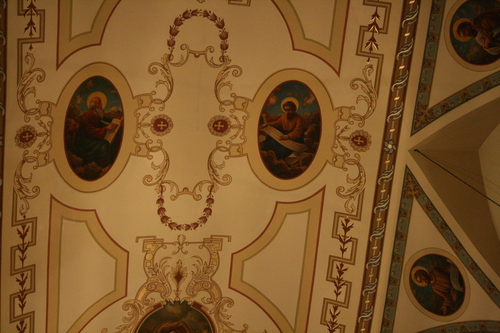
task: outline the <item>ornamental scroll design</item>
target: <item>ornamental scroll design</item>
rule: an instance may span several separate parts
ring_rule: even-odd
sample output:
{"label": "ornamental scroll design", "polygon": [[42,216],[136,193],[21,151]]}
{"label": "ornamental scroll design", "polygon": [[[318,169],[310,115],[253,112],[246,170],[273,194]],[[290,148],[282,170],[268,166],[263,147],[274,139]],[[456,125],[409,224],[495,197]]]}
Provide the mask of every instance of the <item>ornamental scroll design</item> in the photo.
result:
{"label": "ornamental scroll design", "polygon": [[362,128],[365,124],[366,120],[373,114],[377,104],[377,94],[370,77],[374,70],[372,63],[367,63],[362,72],[364,77],[360,78],[356,78],[351,81],[350,86],[353,90],[361,89],[363,93],[357,96],[356,102],[357,104],[361,102],[366,104],[366,111],[363,113],[357,113],[356,106],[342,106],[335,109],[339,116],[334,123],[336,135],[334,143],[332,147],[333,156],[330,162],[333,166],[340,168],[345,171],[349,171],[353,167],[357,170],[357,174],[353,177],[347,174],[346,181],[351,186],[347,188],[343,186],[338,187],[336,191],[338,196],[346,200],[344,207],[348,213],[353,213],[356,208],[355,202],[366,185],[366,175],[365,170],[361,162],[361,157],[360,153],[367,151],[371,145],[371,135],[365,131],[360,129],[352,131],[354,127]]}
{"label": "ornamental scroll design", "polygon": [[30,186],[32,179],[32,174],[27,171],[29,164],[33,171],[49,162],[49,152],[52,147],[52,139],[51,141],[53,119],[52,114],[53,103],[42,101],[36,98],[36,89],[34,84],[43,82],[45,78],[45,72],[39,68],[34,68],[35,58],[32,53],[27,53],[24,60],[27,65],[27,69],[23,73],[18,85],[17,94],[17,100],[19,108],[24,114],[24,121],[26,124],[22,126],[16,131],[15,142],[19,148],[24,149],[21,161],[16,168],[14,176],[14,190],[21,202],[19,206],[19,213],[25,219],[30,207],[29,200],[36,198],[40,192],[39,186]]}
{"label": "ornamental scroll design", "polygon": [[[145,156],[152,161],[151,167],[156,174],[149,174],[143,177],[143,183],[148,186],[153,186],[158,195],[156,203],[158,207],[157,211],[161,222],[172,230],[194,230],[206,223],[212,214],[212,206],[214,202],[214,195],[221,186],[228,186],[232,181],[231,175],[222,173],[226,161],[231,158],[243,156],[242,147],[247,140],[244,131],[245,123],[249,116],[247,109],[249,99],[231,92],[233,87],[229,77],[241,77],[242,71],[241,67],[231,64],[231,60],[226,53],[229,46],[228,41],[228,32],[225,28],[224,20],[216,16],[212,11],[195,9],[186,11],[174,19],[173,25],[169,28],[168,52],[163,55],[160,62],[155,62],[149,65],[149,73],[153,75],[160,75],[161,79],[156,82],[156,89],[147,94],[139,96],[139,106],[134,112],[137,123],[137,129],[134,139],[136,146],[136,154]],[[213,117],[208,125],[210,133],[219,138],[223,136],[229,136],[227,140],[217,139],[215,146],[208,154],[207,167],[208,179],[199,180],[192,187],[182,186],[174,180],[167,178],[171,160],[162,140],[158,139],[154,140],[151,135],[163,136],[162,132],[173,128],[173,123],[162,122],[159,129],[160,123],[149,120],[152,118],[165,120],[168,116],[159,117],[154,115],[166,112],[166,103],[170,98],[174,90],[174,77],[172,73],[172,67],[182,67],[192,58],[202,58],[209,67],[219,70],[214,83],[214,94],[219,106],[219,112],[228,116],[217,115]],[[215,61],[213,55],[215,48],[211,45],[201,51],[193,50],[186,44],[182,44],[179,48],[183,53],[178,56],[174,55],[177,43],[176,38],[180,32],[181,27],[186,21],[196,17],[205,18],[212,22],[219,29],[220,47],[220,57]],[[182,195],[190,196],[196,201],[202,200],[202,191],[206,191],[205,206],[200,217],[195,221],[188,223],[183,223],[176,221],[169,215],[165,206],[165,197],[170,193],[169,200],[174,201]],[[152,133],[148,132],[149,127]]]}
{"label": "ornamental scroll design", "polygon": [[375,308],[379,282],[380,267],[387,223],[387,216],[391,199],[390,195],[392,186],[399,141],[404,104],[407,90],[408,70],[411,66],[413,53],[413,45],[420,8],[420,0],[404,2],[402,12],[398,44],[399,51],[396,56],[393,69],[391,90],[386,115],[386,122],[383,133],[383,149],[381,154],[377,173],[378,183],[375,190],[375,196],[370,225],[370,236],[366,247],[371,250],[366,252],[363,282],[363,290],[360,296],[358,312],[358,318],[355,331],[360,332],[370,331]]}
{"label": "ornamental scroll design", "polygon": [[[230,298],[224,296],[220,287],[213,278],[219,268],[220,262],[219,252],[223,249],[223,238],[219,237],[204,238],[201,242],[187,242],[185,235],[180,234],[175,242],[166,242],[162,239],[151,237],[143,238],[143,251],[144,255],[143,266],[147,281],[139,288],[134,299],[130,299],[124,302],[122,307],[128,314],[123,319],[124,324],[117,327],[116,332],[136,332],[145,316],[161,304],[180,302],[186,302],[192,304],[196,302],[206,307],[206,312],[217,327],[217,332],[226,333],[247,332],[249,326],[245,323],[239,331],[230,320],[231,316],[227,312],[227,308],[234,306],[234,301]],[[108,332],[106,328],[101,332]],[[137,243],[141,237],[137,237]]]}

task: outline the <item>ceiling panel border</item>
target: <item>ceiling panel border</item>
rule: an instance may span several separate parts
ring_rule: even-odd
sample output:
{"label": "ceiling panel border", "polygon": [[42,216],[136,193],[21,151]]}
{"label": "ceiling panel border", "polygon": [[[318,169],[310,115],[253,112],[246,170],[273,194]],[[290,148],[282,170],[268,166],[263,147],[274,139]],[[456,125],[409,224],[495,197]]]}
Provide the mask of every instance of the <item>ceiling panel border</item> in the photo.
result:
{"label": "ceiling panel border", "polygon": [[417,0],[408,0],[402,5],[397,43],[397,52],[391,79],[391,89],[388,95],[388,104],[380,157],[377,172],[377,182],[374,186],[374,198],[370,220],[369,239],[367,243],[363,276],[361,284],[362,291],[359,300],[356,328],[355,332],[370,332],[372,326],[378,288],[380,271],[381,271],[380,262],[383,250],[385,230],[388,222],[388,212],[391,199],[390,195],[393,183],[394,172],[398,153],[402,123],[402,111],[408,88],[407,84],[413,56],[413,42],[416,34],[421,2]]}
{"label": "ceiling panel border", "polygon": [[421,72],[418,85],[417,98],[415,104],[411,133],[413,135],[455,108],[497,86],[500,85],[500,71],[490,74],[458,91],[437,103],[433,106],[429,108],[429,102],[431,94],[435,69],[436,69],[437,57],[444,18],[444,11],[447,0],[433,0],[429,20]]}
{"label": "ceiling panel border", "polygon": [[409,234],[409,230],[414,202],[417,202],[453,251],[457,257],[493,302],[500,308],[500,291],[486,275],[467,251],[456,235],[436,208],[409,168],[410,167],[406,167],[404,176],[396,228],[395,239],[391,257],[390,270],[384,311],[381,332],[393,332],[400,289],[400,285],[403,277],[405,251]]}

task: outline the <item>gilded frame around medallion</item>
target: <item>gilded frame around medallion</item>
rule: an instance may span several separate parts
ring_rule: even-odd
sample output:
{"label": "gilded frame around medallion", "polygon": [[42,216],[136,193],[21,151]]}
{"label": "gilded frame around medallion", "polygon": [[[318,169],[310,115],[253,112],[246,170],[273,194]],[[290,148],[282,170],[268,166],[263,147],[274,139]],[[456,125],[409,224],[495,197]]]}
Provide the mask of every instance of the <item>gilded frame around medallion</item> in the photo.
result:
{"label": "gilded frame around medallion", "polygon": [[[131,112],[134,108],[134,104],[135,100],[132,96],[130,88],[122,73],[114,67],[105,63],[94,63],[83,68],[74,75],[65,86],[58,100],[55,110],[53,137],[53,148],[51,154],[51,160],[55,162],[56,167],[62,178],[72,187],[83,192],[93,192],[101,190],[107,187],[117,178],[124,168],[130,155],[133,151],[132,138],[134,131],[133,121]],[[66,156],[64,138],[67,110],[74,93],[83,82],[95,76],[99,76],[106,79],[114,85],[121,99],[124,114],[123,121],[123,137],[120,150],[113,164],[108,172],[99,179],[92,181],[85,180],[76,175],[69,163]]]}
{"label": "gilded frame around medallion", "polygon": [[286,69],[273,74],[261,85],[252,101],[248,105],[249,114],[256,115],[260,114],[268,96],[274,89],[283,83],[289,81],[298,81],[304,84],[311,89],[317,99],[321,114],[322,127],[320,142],[313,161],[309,167],[298,177],[291,179],[281,179],[275,176],[267,169],[260,156],[260,150],[258,146],[258,137],[259,117],[252,117],[248,119],[246,134],[248,139],[245,145],[245,151],[247,154],[250,165],[254,173],[262,182],[268,186],[278,190],[293,190],[304,186],[313,180],[321,171],[331,157],[330,147],[335,137],[335,130],[325,127],[335,122],[335,116],[333,106],[328,92],[323,84],[318,78],[307,72],[299,69]]}

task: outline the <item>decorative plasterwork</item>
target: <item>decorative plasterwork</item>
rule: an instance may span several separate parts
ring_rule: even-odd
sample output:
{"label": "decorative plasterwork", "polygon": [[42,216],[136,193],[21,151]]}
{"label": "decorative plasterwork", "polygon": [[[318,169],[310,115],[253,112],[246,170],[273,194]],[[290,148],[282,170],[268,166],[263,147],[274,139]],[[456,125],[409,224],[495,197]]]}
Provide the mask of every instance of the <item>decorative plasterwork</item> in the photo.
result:
{"label": "decorative plasterwork", "polygon": [[71,17],[78,14],[72,12],[72,0],[58,0],[58,7],[59,8],[58,15],[57,66],[58,67],[72,54],[83,48],[100,44],[102,40],[106,26],[114,10],[121,0],[103,0],[101,5],[92,23],[91,31],[80,34],[76,36],[71,36]]}
{"label": "decorative plasterwork", "polygon": [[403,273],[405,258],[405,251],[408,237],[408,233],[412,215],[412,208],[415,203],[419,204],[425,213],[435,226],[437,231],[442,235],[460,261],[494,303],[500,308],[500,292],[497,288],[485,274],[467,251],[463,245],[440,214],[415,178],[411,171],[407,168],[405,172],[396,230],[395,241],[392,256],[390,276],[387,291],[382,328],[382,332],[393,332],[396,311],[401,284],[404,278]]}
{"label": "decorative plasterwork", "polygon": [[[227,312],[227,308],[234,306],[234,302],[231,298],[224,296],[221,287],[213,278],[220,267],[220,252],[223,246],[224,238],[230,238],[226,236],[213,236],[197,242],[187,241],[186,235],[180,234],[176,241],[168,242],[163,239],[150,236],[136,238],[137,243],[142,239],[142,250],[144,254],[143,265],[146,280],[138,290],[134,298],[124,302],[123,309],[127,311],[127,315],[123,319],[123,324],[117,327],[116,332],[136,332],[142,323],[152,311],[168,303],[181,302],[186,302],[191,305],[195,303],[201,304],[205,309],[204,313],[210,314],[210,319],[217,327],[217,332],[231,333],[236,332],[247,332],[248,328],[246,323],[242,329],[236,329],[230,320],[231,316]],[[101,332],[108,332],[108,328],[104,328]]]}
{"label": "decorative plasterwork", "polygon": [[[500,71],[487,76],[482,79],[475,82],[460,90],[434,105],[427,108],[428,104],[423,104],[420,102],[420,97],[430,97],[430,93],[431,87],[425,87],[427,85],[421,82],[420,86],[424,88],[421,94],[418,94],[419,100],[417,100],[412,127],[412,135],[421,130],[444,115],[470,100],[500,85]],[[421,79],[427,82],[427,79],[423,78]]]}
{"label": "decorative plasterwork", "polygon": [[[356,206],[356,201],[366,185],[366,177],[365,168],[361,162],[361,155],[359,154],[368,150],[371,144],[371,137],[369,133],[365,131],[359,130],[352,131],[352,127],[355,123],[358,128],[363,128],[367,120],[375,112],[378,97],[372,82],[371,77],[374,69],[372,63],[367,63],[362,71],[363,77],[353,79],[350,84],[351,89],[356,90],[361,89],[364,93],[357,96],[356,103],[362,102],[366,110],[360,112],[356,106],[342,106],[335,108],[338,116],[334,123],[335,127],[335,140],[332,148],[333,156],[329,163],[333,166],[341,169],[347,171],[354,167],[356,176],[354,177],[347,176],[346,180],[349,186],[339,186],[336,191],[338,196],[346,200],[344,205],[346,212],[351,214],[355,212]],[[346,147],[348,142],[352,150]]]}
{"label": "decorative plasterwork", "polygon": [[[134,103],[139,106],[133,111],[136,119],[135,134],[128,133],[133,127],[125,124],[125,140],[117,159],[111,170],[98,180],[88,182],[76,176],[63,153],[63,122],[54,122],[52,115],[53,103],[27,98],[35,95],[35,85],[44,81],[45,73],[41,68],[34,68],[35,59],[31,53],[26,56],[28,68],[24,73],[18,88],[18,102],[28,124],[18,130],[17,145],[25,151],[23,160],[19,165],[15,178],[17,193],[25,203],[21,208],[24,215],[29,208],[28,200],[36,197],[40,189],[36,187],[30,188],[26,185],[32,180],[25,176],[28,164],[33,164],[33,170],[54,160],[64,179],[72,186],[80,191],[91,192],[103,189],[118,177],[126,162],[130,153],[152,160],[151,167],[155,173],[144,176],[143,183],[148,186],[153,186],[158,195],[157,210],[161,223],[175,230],[194,230],[205,224],[212,215],[215,194],[219,187],[229,185],[232,180],[231,175],[221,173],[227,160],[249,154],[253,169],[260,169],[260,158],[250,156],[259,150],[252,146],[257,140],[252,138],[247,139],[246,123],[250,116],[249,107],[251,99],[233,94],[233,86],[229,78],[242,76],[242,68],[232,64],[227,52],[229,35],[223,18],[208,10],[194,9],[185,11],[175,18],[169,31],[168,50],[159,62],[151,63],[149,70],[152,75],[162,75],[157,82],[157,88],[149,93],[136,96],[134,101],[127,82],[121,73],[112,66],[100,63],[90,64],[78,72],[66,86],[57,104],[58,112],[64,112],[75,89],[93,75],[103,75],[116,86],[123,100],[123,106],[128,110]],[[356,106],[342,106],[335,109],[336,118],[329,112],[332,108],[329,96],[321,82],[307,73],[296,70],[286,70],[268,80],[269,84],[277,83],[272,87],[264,85],[269,91],[260,90],[258,97],[265,96],[282,80],[289,80],[289,75],[302,79],[313,88],[321,102],[325,125],[333,122],[336,131],[323,131],[321,154],[304,175],[292,181],[278,181],[265,170],[257,170],[257,174],[267,185],[284,190],[296,189],[311,181],[322,169],[326,160],[336,167],[348,172],[355,169],[358,175],[346,177],[349,187],[340,186],[337,191],[338,195],[346,200],[345,209],[352,214],[355,200],[364,187],[366,181],[360,153],[367,151],[371,144],[371,135],[364,130],[351,131],[351,125],[363,127],[367,118],[371,116],[376,106],[376,95],[370,77],[374,67],[369,63],[363,71],[363,78],[352,79],[351,86],[353,90],[361,89],[363,94],[358,95],[355,103],[366,102],[366,112],[359,111]],[[172,68],[182,68],[188,61],[203,59],[208,66],[218,71],[215,79],[214,100],[218,101],[220,114],[213,116],[208,125],[208,132],[217,138],[214,148],[208,152],[207,168],[208,178],[198,180],[193,186],[187,186],[167,177],[171,161],[168,151],[164,147],[164,137],[169,135],[176,124],[167,113],[166,104],[174,92],[174,79]],[[202,51],[191,50],[187,44],[175,45],[184,24],[195,18],[205,19],[213,23],[220,40],[218,62],[212,55],[216,47],[208,46]],[[206,191],[205,206],[197,220],[190,222],[181,221],[170,215],[165,206],[165,197],[173,201],[182,195],[191,196],[196,202],[202,199],[202,191]],[[332,147],[333,157],[325,149],[330,142],[334,142]],[[264,103],[257,97],[255,107],[260,108]],[[128,147],[132,136],[135,148]],[[242,149],[246,142],[251,149]],[[125,123],[129,123],[131,117],[125,117]],[[54,145],[53,155],[48,155]],[[174,54],[179,47],[181,54]],[[29,107],[29,102],[34,103],[35,107]]]}
{"label": "decorative plasterwork", "polygon": [[420,0],[408,0],[403,4],[396,58],[394,65],[386,117],[386,124],[384,130],[383,144],[378,168],[373,207],[371,218],[369,236],[366,253],[364,274],[362,282],[362,291],[360,297],[356,332],[366,332],[371,330],[373,316],[378,287],[378,282],[380,271],[380,262],[382,254],[392,186],[401,128],[402,112],[407,90],[407,84],[413,52],[413,47],[420,5]]}
{"label": "decorative plasterwork", "polygon": [[338,74],[340,73],[343,47],[350,0],[339,0],[335,1],[335,8],[332,20],[333,23],[330,35],[331,37],[330,44],[326,46],[319,43],[306,37],[300,20],[292,4],[286,0],[273,0],[273,2],[280,12],[288,27],[294,49],[305,52],[318,57],[324,61]]}
{"label": "decorative plasterwork", "polygon": [[[259,305],[277,326],[281,332],[306,332],[310,309],[310,305],[313,286],[319,235],[325,188],[303,201],[295,202],[278,202],[272,217],[266,229],[248,246],[232,255],[231,275],[229,284],[231,288],[236,290],[245,295]],[[287,228],[286,221],[286,215],[303,213],[308,212],[306,231],[303,235],[304,239],[303,246],[303,256],[301,260],[301,271],[289,273],[293,275],[301,274],[298,290],[290,290],[290,292],[299,295],[296,299],[294,320],[290,321],[276,304],[256,287],[245,280],[245,265],[258,258],[260,253],[274,243],[282,229]],[[287,253],[286,248],[279,248],[283,253]],[[288,246],[295,247],[295,243],[289,242]],[[264,260],[271,260],[270,257]]]}
{"label": "decorative plasterwork", "polygon": [[[155,173],[146,175],[143,179],[143,183],[148,186],[153,186],[158,195],[157,210],[161,223],[173,230],[194,230],[205,224],[212,215],[212,206],[215,202],[214,195],[221,186],[228,186],[232,181],[231,175],[222,173],[227,159],[243,156],[242,147],[246,140],[244,129],[246,121],[250,116],[247,109],[249,99],[231,92],[233,87],[230,78],[239,77],[242,73],[241,67],[231,64],[231,60],[225,51],[229,48],[228,35],[224,20],[211,11],[198,9],[188,9],[174,19],[169,31],[168,50],[159,62],[150,63],[149,72],[153,75],[162,75],[156,83],[156,89],[147,94],[138,96],[138,107],[134,112],[136,119],[135,154],[152,160],[151,167]],[[214,115],[209,123],[207,131],[217,138],[214,149],[206,153],[208,160],[206,161],[208,178],[196,180],[194,185],[187,186],[167,177],[171,161],[163,140],[153,138],[147,129],[154,128],[154,123],[150,119],[160,114],[173,111],[165,106],[174,92],[174,77],[172,68],[181,68],[189,61],[204,61],[207,66],[218,71],[214,81],[214,99],[218,104],[219,112],[227,116]],[[218,59],[214,59],[213,54],[216,48],[208,45],[203,51],[193,50],[186,44],[177,47],[177,38],[185,24],[196,18],[209,20],[215,27],[214,31],[220,39]],[[202,199],[201,191],[206,191],[205,206],[197,219],[190,222],[182,221],[170,215],[165,206],[165,198],[175,201],[180,196],[191,196],[196,202]],[[180,49],[181,54],[176,54],[176,48]],[[158,136],[158,129],[151,134]],[[230,136],[224,140],[221,136]]]}
{"label": "decorative plasterwork", "polygon": [[33,100],[36,96],[36,91],[34,82],[39,83],[43,82],[45,78],[45,72],[39,68],[34,68],[35,59],[32,53],[27,53],[24,59],[28,67],[23,73],[18,85],[17,98],[18,105],[20,109],[24,114],[24,120],[27,125],[21,126],[16,135],[16,143],[18,147],[24,150],[22,158],[17,167],[14,176],[14,189],[22,203],[19,207],[19,214],[25,218],[30,208],[29,200],[36,198],[41,190],[38,186],[30,186],[32,175],[27,169],[30,164],[33,171],[49,162],[49,152],[52,147],[52,139],[51,141],[53,119],[52,112],[53,104],[48,102],[37,99]]}

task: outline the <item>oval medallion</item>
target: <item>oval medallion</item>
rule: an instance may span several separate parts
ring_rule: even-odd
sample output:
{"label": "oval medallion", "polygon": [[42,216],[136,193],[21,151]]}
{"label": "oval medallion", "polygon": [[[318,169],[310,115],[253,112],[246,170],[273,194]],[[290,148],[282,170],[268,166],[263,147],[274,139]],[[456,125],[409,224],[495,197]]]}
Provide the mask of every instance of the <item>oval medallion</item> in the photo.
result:
{"label": "oval medallion", "polygon": [[104,77],[94,76],[84,81],[75,91],[67,108],[64,139],[66,156],[69,164],[74,173],[82,179],[92,181],[99,179],[109,171],[118,154],[121,145],[123,133],[123,109],[121,99],[114,85]]}
{"label": "oval medallion", "polygon": [[319,146],[321,134],[321,115],[319,105],[315,95],[309,87],[300,81],[287,81],[277,86],[268,96],[260,114],[258,139],[261,158],[268,171],[280,179],[293,179],[304,173],[313,161]]}

